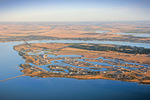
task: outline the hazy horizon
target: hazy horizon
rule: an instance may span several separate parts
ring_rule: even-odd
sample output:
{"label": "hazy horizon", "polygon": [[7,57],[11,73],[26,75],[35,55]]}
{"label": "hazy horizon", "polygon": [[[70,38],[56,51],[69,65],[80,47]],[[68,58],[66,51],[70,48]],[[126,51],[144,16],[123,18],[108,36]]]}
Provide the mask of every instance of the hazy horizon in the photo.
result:
{"label": "hazy horizon", "polygon": [[0,22],[84,22],[105,21],[150,21],[150,12],[149,14],[150,9],[149,4],[150,6],[150,1],[148,0],[1,0],[0,3]]}

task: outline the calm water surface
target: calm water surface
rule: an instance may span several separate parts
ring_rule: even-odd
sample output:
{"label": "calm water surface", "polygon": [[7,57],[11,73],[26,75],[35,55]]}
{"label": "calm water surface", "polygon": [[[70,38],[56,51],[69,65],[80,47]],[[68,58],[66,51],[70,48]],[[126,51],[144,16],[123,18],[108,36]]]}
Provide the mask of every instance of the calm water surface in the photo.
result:
{"label": "calm water surface", "polygon": [[[79,80],[68,78],[36,78],[27,76],[23,76],[23,77],[16,78],[8,81],[0,82],[0,100],[135,100],[149,100],[150,98],[150,85],[141,85],[137,83],[127,82],[118,81],[106,80],[99,79],[95,80]],[[11,42],[9,43],[0,43],[0,80],[6,79],[9,78],[23,74],[20,70],[18,66],[19,64],[24,63],[25,63],[25,59],[24,61],[21,56],[18,55],[18,52],[13,50],[13,46],[16,45],[23,43],[24,42]],[[31,41],[34,42],[38,42],[36,41]],[[51,42],[55,42],[57,41],[53,41]]]}
{"label": "calm water surface", "polygon": [[135,33],[113,33],[111,34],[124,35],[131,35],[137,37],[150,37],[150,34],[146,34],[145,32],[145,34]]}
{"label": "calm water surface", "polygon": [[150,44],[148,43],[138,43],[128,42],[114,41],[94,41],[96,40],[91,41],[77,40],[43,40],[41,41],[29,41],[29,43],[90,43],[101,44],[105,44],[120,45],[134,46],[141,47],[150,48]]}
{"label": "calm water surface", "polygon": [[[111,34],[124,35],[131,35],[135,37],[150,37],[150,33],[111,33]],[[108,34],[106,33],[111,31],[109,31],[94,31],[97,33],[104,34]]]}

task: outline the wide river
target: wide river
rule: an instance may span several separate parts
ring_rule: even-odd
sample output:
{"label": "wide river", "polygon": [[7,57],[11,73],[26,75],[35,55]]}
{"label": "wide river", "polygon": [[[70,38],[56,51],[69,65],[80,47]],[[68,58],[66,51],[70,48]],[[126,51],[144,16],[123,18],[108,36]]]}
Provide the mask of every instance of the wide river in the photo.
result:
{"label": "wide river", "polygon": [[[68,78],[39,78],[27,76],[23,76],[21,77],[20,77],[9,80],[2,82],[0,82],[0,100],[65,100],[117,100],[150,100],[150,85],[143,85],[136,83],[131,82],[127,82],[108,80],[99,79],[93,80],[80,80]],[[23,43],[24,42],[8,42],[6,43],[0,43],[0,80],[1,80],[5,79],[24,74],[23,73],[19,71],[22,70],[17,66],[21,64],[21,63],[25,63],[25,59],[24,61],[21,56],[18,55],[18,52],[13,50],[13,46],[16,45]],[[103,44],[101,43],[110,44],[114,44],[127,45],[143,47],[150,48],[150,44],[142,43],[117,42],[107,41],[82,41],[76,40],[78,41],[72,40],[52,40],[46,41],[30,41],[30,43],[38,43],[44,42],[51,43],[55,42],[60,43],[94,43]]]}

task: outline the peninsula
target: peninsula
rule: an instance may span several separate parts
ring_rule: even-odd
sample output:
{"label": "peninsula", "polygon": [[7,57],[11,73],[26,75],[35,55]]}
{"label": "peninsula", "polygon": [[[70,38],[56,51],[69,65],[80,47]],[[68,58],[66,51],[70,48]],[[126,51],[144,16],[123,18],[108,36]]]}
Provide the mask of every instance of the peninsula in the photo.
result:
{"label": "peninsula", "polygon": [[[28,76],[35,77],[40,77],[44,78],[51,77],[58,77],[73,78],[82,80],[85,79],[100,79],[117,80],[133,82],[136,82],[144,84],[149,84],[150,82],[150,56],[149,58],[150,49],[138,47],[125,46],[117,45],[90,44],[68,43],[30,43],[30,44],[26,42],[25,44],[22,44],[14,46],[14,50],[18,51],[19,55],[23,57],[26,61],[26,63],[18,66],[22,68],[22,72]],[[48,67],[40,67],[46,65]]]}

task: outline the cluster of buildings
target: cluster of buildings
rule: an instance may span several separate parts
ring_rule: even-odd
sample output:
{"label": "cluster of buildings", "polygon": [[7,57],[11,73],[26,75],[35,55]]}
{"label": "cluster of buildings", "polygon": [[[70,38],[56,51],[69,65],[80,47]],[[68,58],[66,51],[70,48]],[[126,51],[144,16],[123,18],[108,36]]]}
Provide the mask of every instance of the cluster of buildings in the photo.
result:
{"label": "cluster of buildings", "polygon": [[[20,50],[19,54],[25,59],[27,63],[31,63],[35,65],[48,65],[48,67],[51,70],[45,70],[42,68],[36,66],[32,66],[29,64],[21,64],[20,67],[23,68],[22,72],[32,75],[46,77],[47,74],[47,77],[53,75],[53,76],[57,75],[58,78],[59,76],[63,77],[62,75],[76,76],[83,75],[88,76],[88,75],[104,77],[108,79],[110,78],[114,78],[116,80],[143,80],[147,79],[150,80],[150,75],[149,77],[150,71],[150,67],[145,67],[141,65],[125,63],[122,63],[118,60],[114,61],[110,60],[96,59],[83,59],[83,57],[56,57],[58,56],[52,57],[48,57],[48,55],[46,54],[41,54],[29,55],[28,52],[21,52]],[[101,62],[109,64],[113,65],[111,66],[107,66],[90,63],[92,62]],[[55,63],[59,63],[57,60],[63,60],[62,63],[64,63],[64,65],[58,65]],[[108,70],[99,70],[101,69],[104,68]],[[53,65],[51,62],[52,61],[55,60]],[[130,68],[135,68],[134,70]],[[29,50],[30,52],[33,50]],[[130,67],[129,68],[125,68],[128,67]],[[121,67],[116,67],[119,66]],[[114,58],[113,60],[115,60]],[[101,68],[99,69],[97,68]]]}

